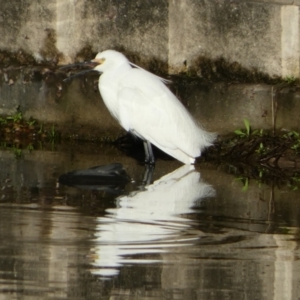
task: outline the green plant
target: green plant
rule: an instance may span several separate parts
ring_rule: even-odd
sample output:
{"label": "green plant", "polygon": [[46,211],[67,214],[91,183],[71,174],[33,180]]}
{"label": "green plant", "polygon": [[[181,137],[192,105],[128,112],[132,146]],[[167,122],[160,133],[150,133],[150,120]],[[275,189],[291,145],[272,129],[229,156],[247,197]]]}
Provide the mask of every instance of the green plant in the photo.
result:
{"label": "green plant", "polygon": [[254,130],[252,134],[257,134],[257,135],[262,137],[263,135],[264,137],[264,130],[262,129],[258,130]]}
{"label": "green plant", "polygon": [[300,181],[300,179],[299,174],[296,174],[290,178],[290,183],[287,185],[294,191],[295,191],[299,189]]}
{"label": "green plant", "polygon": [[257,135],[262,136],[264,135],[264,131],[263,129],[257,130],[252,131],[249,120],[247,119],[243,119],[244,123],[245,129],[238,129],[234,131],[235,134],[242,138],[245,138],[250,136],[251,135]]}
{"label": "green plant", "polygon": [[47,132],[48,136],[51,141],[53,141],[57,139],[57,133],[55,129],[55,127],[56,126],[52,125],[51,130]]}
{"label": "green plant", "polygon": [[290,138],[299,139],[300,135],[298,132],[294,131],[289,131],[288,133],[284,134],[284,135],[285,138],[289,138],[290,140]]}
{"label": "green plant", "polygon": [[30,152],[34,150],[34,146],[30,143],[27,147],[27,148]]}
{"label": "green plant", "polygon": [[40,128],[38,132],[38,134],[42,134],[43,132],[43,123],[42,125],[41,123]]}
{"label": "green plant", "polygon": [[16,158],[20,158],[22,154],[22,149],[18,148],[17,149],[14,145],[13,150],[14,153]]}
{"label": "green plant", "polygon": [[3,118],[0,117],[0,124],[7,124],[7,119]]}
{"label": "green plant", "polygon": [[292,147],[291,145],[291,149],[296,151],[297,153],[299,151],[300,147],[300,141],[296,142]]}
{"label": "green plant", "polygon": [[234,131],[234,133],[241,137],[249,137],[251,130],[251,128],[249,120],[245,119],[244,120],[245,130],[238,129]]}
{"label": "green plant", "polygon": [[13,122],[17,122],[22,120],[23,119],[22,112],[19,112],[18,110],[18,112],[11,116],[6,117],[7,120],[12,120]]}
{"label": "green plant", "polygon": [[249,186],[249,178],[245,177],[239,177],[235,179],[238,180],[242,182],[243,184],[242,192],[243,191],[247,191]]}
{"label": "green plant", "polygon": [[30,120],[28,122],[27,120],[27,124],[30,126],[33,126],[36,122],[36,120]]}
{"label": "green plant", "polygon": [[286,76],[284,79],[285,82],[289,84],[291,84],[296,82],[297,78],[293,76]]}
{"label": "green plant", "polygon": [[265,153],[265,148],[262,142],[261,142],[258,149],[255,151],[259,154],[261,154]]}
{"label": "green plant", "polygon": [[289,132],[283,135],[283,137],[289,140],[292,140],[294,142],[292,146],[290,148],[295,151],[298,152],[300,148],[300,134],[296,131],[289,131]]}

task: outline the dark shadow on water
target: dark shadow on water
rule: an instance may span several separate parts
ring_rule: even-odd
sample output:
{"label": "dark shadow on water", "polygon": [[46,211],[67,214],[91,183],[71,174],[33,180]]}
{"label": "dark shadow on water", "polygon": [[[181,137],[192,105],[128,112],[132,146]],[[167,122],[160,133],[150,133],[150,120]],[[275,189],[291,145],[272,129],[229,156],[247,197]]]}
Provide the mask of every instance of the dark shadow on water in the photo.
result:
{"label": "dark shadow on water", "polygon": [[[124,135],[115,140],[113,144],[121,151],[128,156],[133,158],[137,160],[142,165],[145,161],[145,154],[144,150],[143,141],[139,138],[135,136],[130,133],[128,133]],[[166,160],[174,160],[174,158],[173,158],[156,147],[156,146],[152,145],[152,147],[155,159]]]}

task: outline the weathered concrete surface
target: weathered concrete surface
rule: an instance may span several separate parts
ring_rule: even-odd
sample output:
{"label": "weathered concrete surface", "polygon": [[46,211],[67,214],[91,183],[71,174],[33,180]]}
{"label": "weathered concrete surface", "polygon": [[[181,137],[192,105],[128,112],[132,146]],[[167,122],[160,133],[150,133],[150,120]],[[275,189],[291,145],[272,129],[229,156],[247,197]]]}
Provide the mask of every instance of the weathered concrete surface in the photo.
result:
{"label": "weathered concrete surface", "polygon": [[[279,2],[269,1],[223,1],[190,0],[181,2],[179,6],[177,1],[170,1],[169,36],[170,49],[169,56],[170,68],[174,67],[175,72],[184,68],[183,62],[189,67],[195,66],[195,58],[204,57],[213,60],[221,57],[230,62],[237,62],[249,70],[256,70],[274,76],[299,76],[299,7],[295,5],[279,5]],[[197,70],[200,77],[202,72],[201,68]]]}
{"label": "weathered concrete surface", "polygon": [[121,2],[116,0],[112,1],[91,1],[87,2],[82,0],[76,1],[71,0],[63,1],[47,1],[43,0],[36,3],[27,0],[7,2],[1,0],[0,25],[0,33],[3,37],[0,42],[0,51],[17,52],[21,49],[35,58],[38,62],[47,61],[51,63],[67,63],[79,59],[88,59],[93,53],[110,48],[121,48],[133,53],[143,54],[142,56],[149,59],[154,57],[160,60],[167,61],[168,19],[167,1],[131,1]]}
{"label": "weathered concrete surface", "polygon": [[66,63],[89,58],[99,51],[110,48],[122,50],[130,55],[135,62],[140,62],[147,67],[157,63],[164,71],[167,67],[172,74],[192,69],[201,76],[205,75],[203,59],[218,71],[214,61],[222,58],[230,64],[234,63],[247,70],[250,74],[254,72],[263,73],[271,77],[276,76],[283,77],[292,76],[299,77],[299,12],[300,0],[241,0],[237,1],[217,0],[131,0],[127,1],[107,0],[102,1],[58,0],[33,2],[28,0],[0,0],[0,53],[0,61],[7,62],[9,58],[24,63],[33,62],[30,56],[37,62]]}
{"label": "weathered concrete surface", "polygon": [[288,130],[292,129],[298,132],[300,127],[299,110],[300,112],[300,91],[299,87],[292,89],[283,89],[279,95],[275,103],[276,103],[275,110],[276,108],[276,118],[275,122],[276,124],[276,128]]}
{"label": "weathered concrete surface", "polygon": [[249,119],[252,129],[261,129],[280,132],[282,130],[294,130],[299,131],[300,123],[299,119],[300,101],[300,90],[299,86],[292,86],[283,88],[282,86],[261,84],[250,84],[208,83],[202,83],[195,81],[189,83],[181,84],[180,82],[174,86],[175,92],[197,120],[209,130],[217,132],[220,134],[227,134],[234,131],[236,128],[244,128],[243,119]]}
{"label": "weathered concrete surface", "polygon": [[26,119],[33,118],[45,124],[54,124],[59,131],[66,137],[70,136],[75,138],[94,139],[102,135],[117,134],[122,130],[117,123],[111,116],[100,97],[97,85],[98,81],[98,76],[87,79],[83,77],[67,82],[63,82],[64,74],[51,72],[50,70],[41,68],[29,69],[24,68],[21,70],[11,70],[3,71],[3,78],[7,79],[0,82],[0,115],[11,115],[15,114],[18,107]]}
{"label": "weathered concrete surface", "polygon": [[[188,108],[193,114],[195,118],[205,126],[208,130],[216,132],[220,134],[226,134],[234,131],[235,129],[243,127],[243,119],[248,119],[253,128],[272,129],[272,117],[271,86],[260,84],[254,85],[217,83],[215,84],[190,84],[180,87],[180,94],[181,98]],[[290,118],[287,122],[291,121],[293,121]],[[288,125],[292,126],[291,122]]]}

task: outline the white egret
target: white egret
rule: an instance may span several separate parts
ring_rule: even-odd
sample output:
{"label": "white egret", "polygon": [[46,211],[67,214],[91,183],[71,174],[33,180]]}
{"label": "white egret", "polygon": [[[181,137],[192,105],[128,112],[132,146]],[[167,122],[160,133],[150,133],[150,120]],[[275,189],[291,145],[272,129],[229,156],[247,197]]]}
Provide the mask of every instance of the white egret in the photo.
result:
{"label": "white egret", "polygon": [[212,145],[215,135],[204,130],[192,117],[183,105],[169,89],[165,84],[165,80],[131,63],[123,54],[113,50],[107,50],[97,54],[95,58],[91,62],[94,71],[102,73],[99,80],[99,90],[105,104],[112,115],[126,131],[129,131],[143,140],[145,149],[146,163],[153,164],[155,160],[153,154],[151,144],[152,144],[185,164],[193,164],[196,157],[200,156],[203,149]]}

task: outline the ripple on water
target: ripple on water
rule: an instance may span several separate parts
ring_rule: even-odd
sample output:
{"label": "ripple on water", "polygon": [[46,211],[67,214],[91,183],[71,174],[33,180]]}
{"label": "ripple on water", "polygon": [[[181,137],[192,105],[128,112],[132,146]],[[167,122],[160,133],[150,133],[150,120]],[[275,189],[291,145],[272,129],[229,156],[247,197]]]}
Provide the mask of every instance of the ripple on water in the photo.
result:
{"label": "ripple on water", "polygon": [[[102,192],[58,186],[56,182],[57,175],[63,172],[53,162],[51,168],[57,170],[51,176],[47,173],[43,184],[35,185],[36,180],[12,179],[9,186],[4,182],[1,192],[0,214],[0,297],[7,299],[105,299],[116,297],[129,300],[137,294],[139,299],[149,298],[160,299],[271,299],[294,299],[299,292],[299,250],[298,202],[293,200],[291,193],[276,191],[277,199],[268,197],[275,191],[268,187],[260,187],[250,184],[247,192],[233,177],[211,169],[198,171],[185,166],[174,171],[163,171],[158,163],[155,183],[145,188],[138,188],[143,175],[134,183],[130,183],[122,195],[116,197]],[[142,172],[144,167],[134,166],[135,172],[128,163],[128,173]]]}

